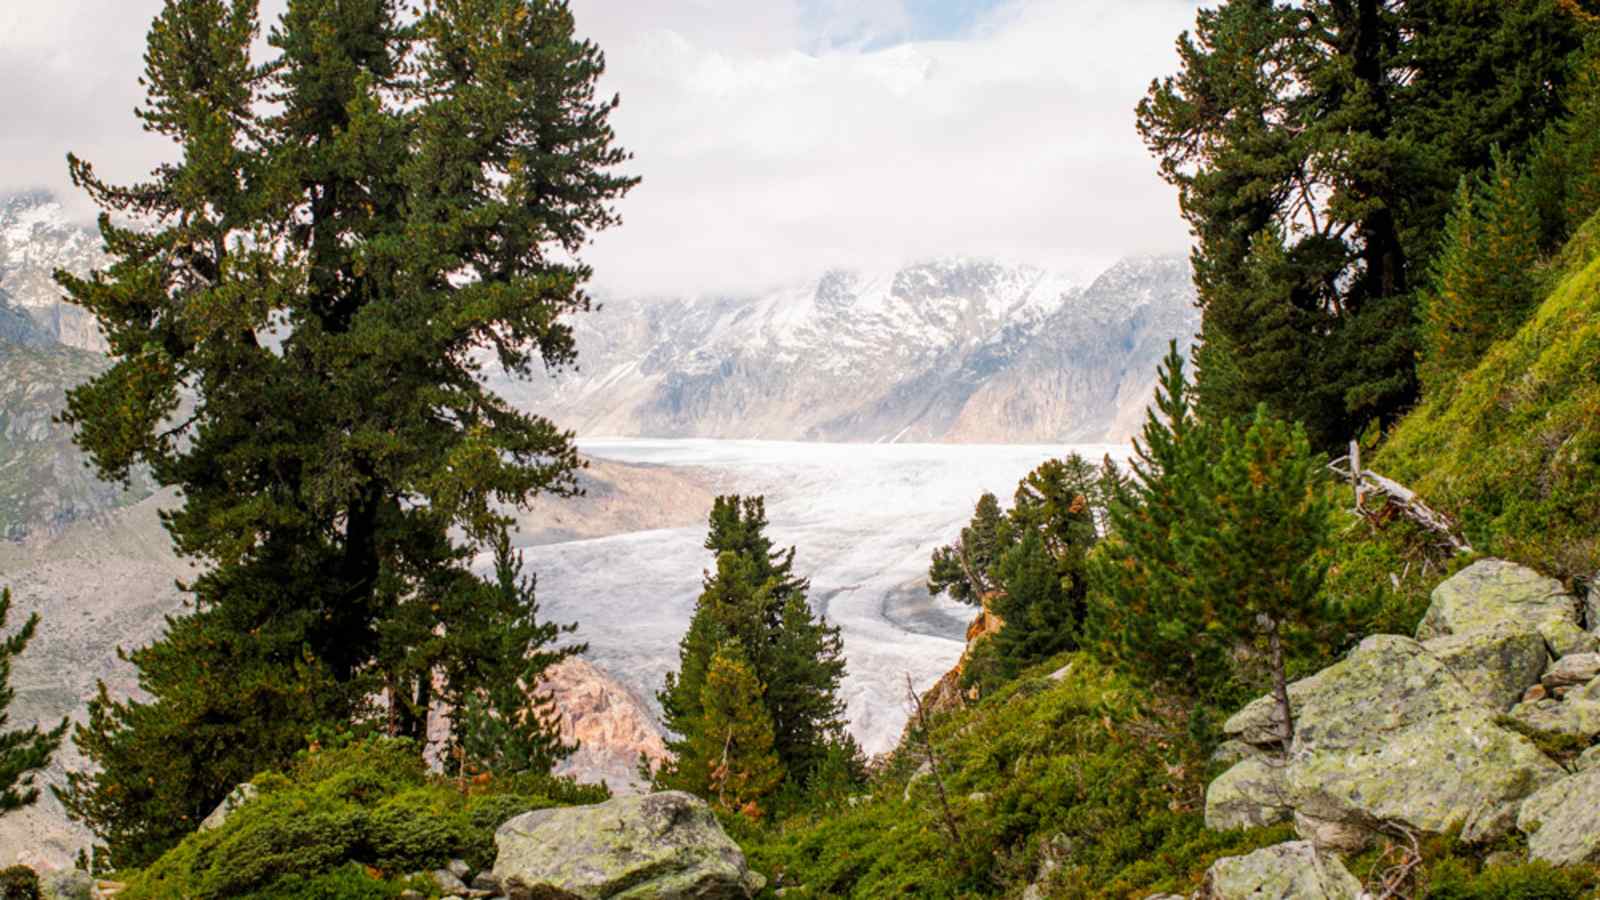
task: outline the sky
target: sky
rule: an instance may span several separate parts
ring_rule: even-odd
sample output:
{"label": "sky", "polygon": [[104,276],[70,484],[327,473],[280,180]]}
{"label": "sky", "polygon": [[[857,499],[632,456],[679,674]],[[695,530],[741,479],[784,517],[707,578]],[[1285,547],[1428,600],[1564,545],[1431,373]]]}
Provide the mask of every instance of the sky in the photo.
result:
{"label": "sky", "polygon": [[[1197,0],[572,0],[578,31],[601,44],[609,64],[601,89],[623,99],[613,119],[620,144],[635,155],[624,170],[645,180],[620,206],[624,225],[598,236],[585,253],[602,295],[685,296],[742,293],[805,280],[833,267],[882,268],[956,255],[1032,264],[1087,277],[1123,255],[1182,252],[1189,243],[1173,189],[1163,183],[1135,131],[1133,109],[1152,79],[1175,70],[1174,38],[1193,22]],[[141,131],[131,112],[138,101],[144,31],[160,0],[55,0],[0,5],[0,191],[41,186],[69,196],[64,159],[70,149],[116,180],[135,179],[172,153],[170,145]],[[263,0],[264,14],[281,8],[282,0]]]}

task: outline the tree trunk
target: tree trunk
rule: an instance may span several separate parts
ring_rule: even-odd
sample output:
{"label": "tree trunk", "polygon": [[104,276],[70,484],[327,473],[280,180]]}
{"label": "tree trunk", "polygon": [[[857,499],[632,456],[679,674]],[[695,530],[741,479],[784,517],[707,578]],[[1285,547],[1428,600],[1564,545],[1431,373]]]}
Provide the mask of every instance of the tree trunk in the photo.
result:
{"label": "tree trunk", "polygon": [[1280,624],[1274,618],[1269,626],[1268,637],[1271,672],[1273,680],[1273,692],[1276,699],[1281,720],[1281,737],[1285,759],[1289,756],[1294,735],[1294,726],[1291,707],[1287,689],[1284,657],[1280,635]]}

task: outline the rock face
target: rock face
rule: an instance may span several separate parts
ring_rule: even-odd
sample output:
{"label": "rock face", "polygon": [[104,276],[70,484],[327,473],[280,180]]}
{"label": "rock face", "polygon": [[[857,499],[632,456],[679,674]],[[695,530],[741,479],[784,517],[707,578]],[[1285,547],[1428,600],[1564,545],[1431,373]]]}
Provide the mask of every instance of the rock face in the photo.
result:
{"label": "rock face", "polygon": [[[1575,604],[1557,582],[1512,564],[1491,560],[1474,565],[1440,586],[1419,635],[1426,643],[1391,635],[1370,636],[1346,659],[1290,686],[1289,692],[1296,719],[1295,739],[1279,776],[1248,758],[1227,772],[1208,790],[1207,819],[1217,827],[1233,827],[1292,810],[1299,834],[1325,848],[1354,849],[1382,823],[1398,823],[1423,832],[1442,833],[1458,827],[1466,841],[1488,840],[1511,830],[1523,800],[1566,774],[1525,737],[1499,723],[1503,713],[1551,731],[1600,728],[1600,681],[1568,694],[1565,701],[1516,702],[1546,673],[1549,646],[1562,643],[1578,622]],[[1259,698],[1224,724],[1230,738],[1269,749],[1279,737],[1277,708],[1270,698]],[[1582,659],[1559,668],[1581,675]],[[1286,799],[1263,803],[1263,794]]]}
{"label": "rock face", "polygon": [[691,300],[610,298],[601,310],[573,319],[580,369],[551,379],[499,386],[522,407],[539,409],[580,435],[751,438],[780,440],[1014,442],[1118,440],[1137,431],[1150,397],[1156,365],[1173,338],[1187,346],[1198,327],[1189,266],[1181,257],[1124,260],[1085,288],[1045,271],[972,260],[936,261],[883,272],[828,272],[813,282],[750,297]]}
{"label": "rock face", "polygon": [[1207,900],[1354,900],[1362,896],[1362,885],[1337,858],[1319,853],[1309,841],[1298,841],[1269,847],[1244,856],[1219,859],[1208,869],[1204,888],[1199,896]]}
{"label": "rock face", "polygon": [[1518,827],[1528,835],[1530,857],[1557,865],[1571,865],[1585,863],[1600,863],[1600,769],[1590,768],[1544,788],[1527,800],[1518,818]]}
{"label": "rock face", "polygon": [[1578,602],[1566,593],[1561,583],[1525,567],[1501,560],[1490,559],[1477,562],[1440,585],[1433,594],[1430,606],[1417,632],[1418,640],[1424,640],[1489,628],[1499,624],[1537,631],[1546,641],[1554,657],[1593,650],[1594,637],[1582,631]]}
{"label": "rock face", "polygon": [[237,786],[199,825],[199,831],[213,830],[222,826],[234,810],[258,796],[258,790],[254,784],[244,783]]}
{"label": "rock face", "polygon": [[574,776],[586,783],[606,782],[616,792],[634,792],[645,787],[638,777],[638,765],[641,755],[654,769],[669,755],[662,734],[649,707],[622,684],[582,658],[572,658],[549,670],[539,688],[552,694],[560,711],[561,736],[565,743],[578,742],[579,750],[559,764],[556,774]]}
{"label": "rock face", "polygon": [[1252,757],[1241,761],[1210,783],[1206,792],[1205,813],[1205,827],[1215,830],[1226,830],[1269,826],[1289,819],[1292,814],[1285,768],[1282,761],[1265,757]]}
{"label": "rock face", "polygon": [[497,855],[493,872],[511,900],[555,897],[598,898],[703,898],[707,900],[750,897],[764,885],[764,878],[750,871],[739,848],[727,837],[704,802],[684,792],[668,792],[616,799],[597,805],[529,812],[505,822],[496,833]]}

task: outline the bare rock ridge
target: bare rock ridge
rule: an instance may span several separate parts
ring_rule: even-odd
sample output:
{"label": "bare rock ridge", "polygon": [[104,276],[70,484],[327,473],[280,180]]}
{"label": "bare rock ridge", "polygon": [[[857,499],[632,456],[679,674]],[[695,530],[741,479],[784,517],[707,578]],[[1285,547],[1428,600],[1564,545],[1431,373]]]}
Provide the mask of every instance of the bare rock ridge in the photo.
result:
{"label": "bare rock ridge", "polygon": [[57,268],[82,274],[105,263],[98,232],[75,221],[56,198],[43,191],[0,195],[0,289],[9,294],[13,305],[28,316],[43,333],[69,347],[103,353],[107,344],[90,314],[64,301],[61,290],[52,279]]}

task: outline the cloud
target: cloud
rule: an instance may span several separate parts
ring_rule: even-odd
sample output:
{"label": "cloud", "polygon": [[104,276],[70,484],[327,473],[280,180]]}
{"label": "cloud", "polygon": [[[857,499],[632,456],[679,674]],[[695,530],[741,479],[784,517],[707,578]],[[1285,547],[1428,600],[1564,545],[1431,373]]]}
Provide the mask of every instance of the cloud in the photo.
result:
{"label": "cloud", "polygon": [[[621,205],[625,225],[600,236],[586,254],[606,292],[672,295],[736,292],[807,277],[838,265],[882,266],[938,256],[984,256],[1085,270],[1125,254],[1182,250],[1188,239],[1175,202],[1133,129],[1133,109],[1151,79],[1174,69],[1173,38],[1194,19],[1190,0],[574,0],[579,29],[605,49],[610,67],[603,87],[623,97],[613,122],[644,183]],[[0,11],[0,111],[9,123],[0,139],[0,188],[32,184],[65,187],[64,153],[72,148],[118,178],[135,178],[171,151],[163,141],[141,133],[133,116],[144,31],[160,0],[59,0]]]}

